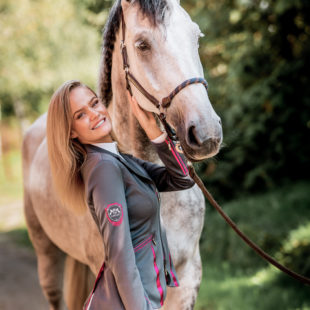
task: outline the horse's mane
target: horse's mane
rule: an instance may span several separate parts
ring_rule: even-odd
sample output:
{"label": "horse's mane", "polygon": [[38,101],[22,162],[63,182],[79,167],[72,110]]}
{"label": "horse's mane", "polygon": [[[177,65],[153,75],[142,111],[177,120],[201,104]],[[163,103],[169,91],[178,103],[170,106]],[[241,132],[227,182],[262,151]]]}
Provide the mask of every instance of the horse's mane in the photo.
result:
{"label": "horse's mane", "polygon": [[[103,35],[103,41],[101,61],[99,78],[98,87],[99,95],[105,105],[107,106],[111,100],[112,96],[111,78],[112,64],[112,56],[114,48],[114,44],[116,39],[116,35],[119,29],[122,11],[121,0],[116,0],[116,1],[110,11],[109,16],[104,28]],[[144,16],[148,17],[154,26],[160,23],[163,23],[166,11],[168,10],[168,5],[166,0],[135,0],[130,1],[140,6],[141,11]]]}

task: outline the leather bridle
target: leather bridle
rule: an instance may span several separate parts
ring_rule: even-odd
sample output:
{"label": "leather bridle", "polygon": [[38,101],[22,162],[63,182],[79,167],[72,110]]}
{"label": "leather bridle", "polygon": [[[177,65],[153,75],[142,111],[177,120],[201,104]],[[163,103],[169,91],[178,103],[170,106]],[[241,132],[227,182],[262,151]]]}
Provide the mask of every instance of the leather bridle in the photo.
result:
{"label": "leather bridle", "polygon": [[203,78],[199,77],[193,78],[186,80],[176,87],[169,95],[165,97],[161,100],[159,100],[154,96],[147,91],[135,77],[130,71],[130,65],[129,65],[127,49],[125,42],[126,26],[123,13],[122,11],[122,28],[121,51],[123,63],[123,70],[125,71],[126,87],[132,96],[132,92],[130,84],[134,85],[136,89],[154,105],[160,112],[158,116],[164,127],[167,133],[172,140],[176,140],[177,139],[175,131],[171,127],[166,120],[166,112],[167,108],[171,105],[172,101],[177,94],[183,89],[188,86],[194,84],[200,84],[204,85],[205,89],[208,90],[208,85],[207,81]]}
{"label": "leather bridle", "polygon": [[[158,116],[164,127],[167,133],[172,140],[178,140],[175,132],[166,121],[166,109],[170,106],[173,99],[180,91],[189,85],[200,83],[204,85],[207,91],[208,87],[207,80],[201,78],[193,78],[185,81],[178,86],[166,97],[159,101],[142,86],[130,71],[127,50],[125,42],[126,25],[124,20],[123,11],[122,13],[122,30],[121,51],[123,62],[123,68],[125,72],[126,80],[126,87],[132,96],[132,92],[130,82],[151,102],[159,109],[160,113]],[[238,235],[260,256],[283,272],[305,284],[310,285],[310,279],[291,270],[278,262],[265,252],[242,232],[228,215],[227,215],[205,187],[202,181],[197,174],[191,162],[188,160],[188,169],[191,177],[199,187],[210,203]]]}

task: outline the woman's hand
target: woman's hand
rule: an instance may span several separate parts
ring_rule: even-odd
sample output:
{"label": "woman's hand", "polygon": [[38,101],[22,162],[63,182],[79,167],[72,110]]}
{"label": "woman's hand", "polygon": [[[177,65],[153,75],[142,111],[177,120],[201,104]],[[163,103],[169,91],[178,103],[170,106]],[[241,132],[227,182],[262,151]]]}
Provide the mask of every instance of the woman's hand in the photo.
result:
{"label": "woman's hand", "polygon": [[156,120],[152,112],[147,111],[141,108],[134,97],[133,98],[127,90],[127,96],[131,106],[132,111],[135,116],[143,129],[146,133],[149,139],[152,140],[156,138],[162,134],[162,132],[158,126],[156,122]]}

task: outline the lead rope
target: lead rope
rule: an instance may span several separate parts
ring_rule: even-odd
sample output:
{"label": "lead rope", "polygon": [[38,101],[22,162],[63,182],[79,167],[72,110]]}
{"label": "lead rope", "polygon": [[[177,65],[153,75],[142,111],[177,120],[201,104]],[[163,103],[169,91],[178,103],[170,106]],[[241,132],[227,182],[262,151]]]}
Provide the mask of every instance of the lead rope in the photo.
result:
{"label": "lead rope", "polygon": [[[160,114],[157,116],[164,127],[171,140],[178,141],[176,133],[166,120],[166,116],[164,112],[170,105],[174,97],[183,89],[189,85],[200,83],[207,89],[208,87],[206,80],[201,78],[193,78],[185,81],[177,87],[166,97],[160,102],[153,96],[145,90],[143,86],[138,81],[131,73],[129,69],[130,68],[128,60],[128,56],[125,41],[125,35],[126,27],[123,14],[122,12],[122,31],[121,50],[123,62],[123,68],[125,72],[126,86],[132,96],[132,92],[129,81],[151,102],[160,110]],[[207,189],[205,187],[202,181],[196,173],[192,164],[188,161],[188,169],[191,177],[199,187],[212,206],[218,211],[225,220],[240,237],[259,255],[280,270],[294,278],[305,284],[310,285],[310,279],[299,274],[287,268],[275,260],[247,237],[244,233],[239,230],[237,226],[222,209],[214,199]]]}
{"label": "lead rope", "polygon": [[291,270],[278,262],[274,259],[246,236],[237,226],[233,221],[223,210],[218,203],[217,203],[208,190],[207,190],[202,181],[197,174],[192,164],[189,162],[188,167],[189,173],[191,177],[199,187],[212,206],[215,208],[236,233],[252,248],[256,253],[283,272],[287,274],[305,284],[310,285],[310,279]]}

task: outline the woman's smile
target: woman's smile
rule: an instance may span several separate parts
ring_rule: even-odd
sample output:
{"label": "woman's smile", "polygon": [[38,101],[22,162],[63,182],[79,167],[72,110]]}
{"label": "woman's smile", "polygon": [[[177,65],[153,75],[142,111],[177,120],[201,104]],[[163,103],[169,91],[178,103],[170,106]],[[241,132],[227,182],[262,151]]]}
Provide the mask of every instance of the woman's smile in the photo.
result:
{"label": "woman's smile", "polygon": [[105,122],[106,118],[105,116],[100,120],[98,121],[96,125],[91,129],[93,130],[100,128]]}

